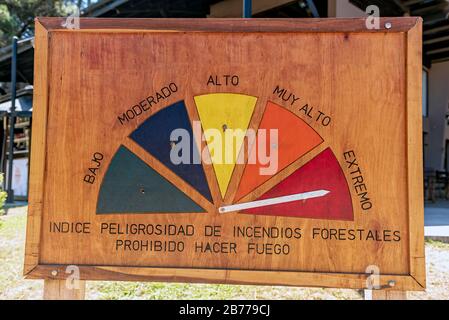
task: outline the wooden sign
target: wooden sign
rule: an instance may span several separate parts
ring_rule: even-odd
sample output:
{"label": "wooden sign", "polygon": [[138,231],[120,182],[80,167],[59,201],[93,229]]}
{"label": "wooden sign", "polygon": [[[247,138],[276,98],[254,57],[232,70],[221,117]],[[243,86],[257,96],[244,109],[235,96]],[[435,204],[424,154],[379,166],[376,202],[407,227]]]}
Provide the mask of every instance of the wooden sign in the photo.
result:
{"label": "wooden sign", "polygon": [[234,283],[357,288],[367,288],[373,272],[379,274],[377,287],[398,290],[422,290],[425,286],[423,229],[421,98],[421,22],[420,18],[381,18],[379,29],[367,29],[364,19],[285,19],[281,20],[207,19],[80,19],[80,29],[65,29],[61,18],[43,18],[36,21],[35,84],[29,210],[25,264],[25,273],[28,278],[65,279],[67,265],[79,266],[81,279]]}

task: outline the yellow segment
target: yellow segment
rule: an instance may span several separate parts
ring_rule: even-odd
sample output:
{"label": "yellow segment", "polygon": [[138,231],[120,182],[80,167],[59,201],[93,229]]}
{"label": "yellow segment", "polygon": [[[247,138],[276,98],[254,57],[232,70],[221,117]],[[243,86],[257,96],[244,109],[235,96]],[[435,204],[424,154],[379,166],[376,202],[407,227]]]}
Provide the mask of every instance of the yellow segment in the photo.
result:
{"label": "yellow segment", "polygon": [[242,146],[247,129],[254,110],[257,99],[256,97],[241,94],[223,93],[218,93],[214,94],[208,94],[194,97],[203,130],[222,197],[224,197],[226,193],[236,162],[238,155]]}

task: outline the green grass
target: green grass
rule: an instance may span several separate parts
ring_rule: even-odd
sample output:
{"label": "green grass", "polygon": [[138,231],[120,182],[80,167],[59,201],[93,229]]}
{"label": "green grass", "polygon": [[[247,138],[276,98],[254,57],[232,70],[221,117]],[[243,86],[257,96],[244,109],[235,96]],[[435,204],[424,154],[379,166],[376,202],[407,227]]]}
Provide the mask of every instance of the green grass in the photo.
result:
{"label": "green grass", "polygon": [[20,237],[24,234],[22,234],[26,227],[26,216],[24,215],[17,215],[9,217],[5,216],[4,215],[2,219],[0,216],[0,236],[4,239],[9,239],[7,240],[13,239],[17,237]]}
{"label": "green grass", "polygon": [[249,286],[227,285],[189,284],[165,283],[149,283],[127,282],[88,282],[87,298],[92,299],[109,299],[113,300],[124,299],[178,299],[201,300],[215,299],[219,300],[232,299],[293,299],[297,300],[310,299],[322,300],[325,299],[362,299],[361,293],[355,290],[331,289],[314,289],[268,286]]}
{"label": "green grass", "polygon": [[449,249],[449,243],[445,243],[440,241],[437,241],[429,239],[425,241],[426,245],[431,246],[435,248],[444,249]]}
{"label": "green grass", "polygon": [[0,274],[0,299],[21,299],[40,298],[42,290],[42,281],[24,281],[22,273],[24,250],[26,216],[22,214],[20,215],[4,216],[0,216],[0,264],[2,271]]}

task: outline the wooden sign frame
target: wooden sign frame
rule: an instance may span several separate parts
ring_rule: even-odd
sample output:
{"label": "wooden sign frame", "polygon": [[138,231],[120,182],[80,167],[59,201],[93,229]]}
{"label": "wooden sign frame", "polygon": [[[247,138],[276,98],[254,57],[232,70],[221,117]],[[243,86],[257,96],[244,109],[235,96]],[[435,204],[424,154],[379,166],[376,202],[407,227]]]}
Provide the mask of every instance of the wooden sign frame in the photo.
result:
{"label": "wooden sign frame", "polygon": [[[45,208],[44,192],[48,168],[47,163],[51,146],[47,144],[49,126],[47,122],[50,94],[49,79],[53,70],[49,55],[54,34],[71,32],[90,33],[158,33],[163,32],[198,33],[339,33],[345,37],[361,33],[402,33],[406,44],[404,55],[406,77],[405,81],[406,103],[406,123],[407,141],[405,145],[407,157],[407,184],[408,214],[409,274],[380,274],[380,285],[381,289],[406,290],[423,290],[425,286],[424,235],[423,219],[422,156],[421,74],[422,70],[422,19],[413,17],[402,18],[380,18],[380,29],[367,30],[364,19],[215,19],[211,20],[205,19],[81,19],[80,30],[68,30],[61,26],[65,19],[60,18],[36,18],[34,99],[33,114],[33,127],[26,248],[24,271],[25,278],[62,280],[67,278],[66,270],[67,264],[46,264],[41,261],[42,225]],[[308,286],[358,288],[366,288],[369,273],[304,272],[222,269],[146,267],[132,266],[79,265],[81,279],[87,280],[161,281],[268,285]],[[391,23],[391,27],[385,28],[386,23]]]}

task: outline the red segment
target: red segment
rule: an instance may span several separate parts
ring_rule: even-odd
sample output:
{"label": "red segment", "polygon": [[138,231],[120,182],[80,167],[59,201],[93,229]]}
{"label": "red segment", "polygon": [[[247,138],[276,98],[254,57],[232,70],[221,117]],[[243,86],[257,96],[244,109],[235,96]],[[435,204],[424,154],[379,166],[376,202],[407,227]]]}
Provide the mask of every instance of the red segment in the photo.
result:
{"label": "red segment", "polygon": [[282,216],[340,220],[353,220],[353,210],[351,197],[347,183],[343,172],[334,154],[329,147],[277,185],[257,199],[258,200],[273,198],[305,192],[320,190],[326,190],[331,192],[321,197],[256,208],[245,210],[241,213],[260,215]]}
{"label": "red segment", "polygon": [[277,167],[274,173],[268,175],[260,170],[268,166],[259,162],[259,158],[256,154],[260,137],[258,136],[250,152],[249,159],[256,159],[256,163],[247,163],[236,194],[235,199],[238,200],[265,182],[277,173],[298,159],[318,145],[323,141],[320,135],[305,122],[300,118],[290,111],[272,102],[268,102],[262,119],[259,128],[259,133],[261,129],[266,129],[266,134],[264,142],[266,146],[272,147],[273,143],[270,139],[269,133],[272,128],[278,131],[278,142],[276,146],[278,155]]}

